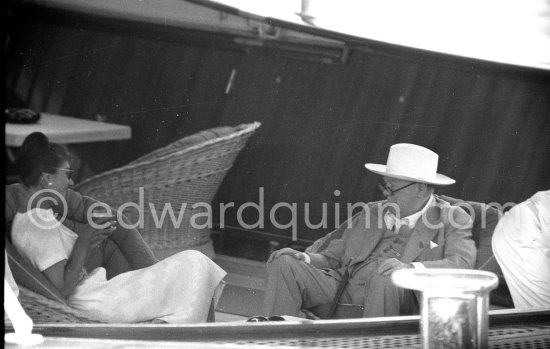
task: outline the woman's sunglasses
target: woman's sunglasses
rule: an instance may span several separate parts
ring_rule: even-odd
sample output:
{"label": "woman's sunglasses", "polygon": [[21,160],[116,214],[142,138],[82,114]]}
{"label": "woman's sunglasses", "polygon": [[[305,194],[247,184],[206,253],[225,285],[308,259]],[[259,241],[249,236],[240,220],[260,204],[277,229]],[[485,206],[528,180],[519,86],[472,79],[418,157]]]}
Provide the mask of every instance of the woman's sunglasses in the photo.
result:
{"label": "woman's sunglasses", "polygon": [[54,168],[61,171],[64,171],[66,174],[68,180],[72,179],[73,173],[74,175],[74,170],[70,169],[62,168]]}
{"label": "woman's sunglasses", "polygon": [[272,316],[268,317],[260,316],[255,316],[250,318],[245,322],[255,322],[274,321],[285,321],[285,318],[281,316]]}

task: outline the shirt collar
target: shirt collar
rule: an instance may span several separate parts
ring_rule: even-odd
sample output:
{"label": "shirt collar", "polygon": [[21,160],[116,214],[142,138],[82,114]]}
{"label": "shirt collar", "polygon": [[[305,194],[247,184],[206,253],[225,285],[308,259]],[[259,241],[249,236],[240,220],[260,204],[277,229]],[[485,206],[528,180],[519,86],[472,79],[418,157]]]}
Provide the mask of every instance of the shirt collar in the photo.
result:
{"label": "shirt collar", "polygon": [[414,227],[422,215],[426,212],[434,199],[432,194],[429,199],[423,208],[419,211],[403,218],[399,219],[392,213],[388,211],[384,214],[384,220],[386,224],[387,229],[392,229],[395,227],[397,232],[399,230],[400,226],[404,225],[408,225],[410,229],[414,228]]}

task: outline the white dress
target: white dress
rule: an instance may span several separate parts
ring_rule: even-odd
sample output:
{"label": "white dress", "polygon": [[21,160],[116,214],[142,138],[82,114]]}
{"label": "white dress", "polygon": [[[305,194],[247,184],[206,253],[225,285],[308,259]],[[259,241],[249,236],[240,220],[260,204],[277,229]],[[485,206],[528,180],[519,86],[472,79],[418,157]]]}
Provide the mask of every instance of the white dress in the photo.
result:
{"label": "white dress", "polygon": [[[206,321],[210,305],[213,299],[217,301],[223,288],[223,280],[227,273],[199,251],[187,250],[171,256],[149,267],[120,274],[110,280],[106,280],[106,272],[104,268],[97,268],[86,275],[83,269],[83,278],[78,284],[68,299],[69,306],[85,311],[93,319],[108,322],[138,322],[157,319],[170,323],[196,323]],[[12,223],[12,241],[19,253],[41,272],[59,262],[69,258],[78,235],[61,224],[55,218],[51,210],[33,209],[25,213],[17,213]]]}
{"label": "white dress", "polygon": [[515,308],[520,309],[550,307],[550,191],[540,191],[527,200],[513,207],[500,219],[493,234],[492,243],[494,254],[502,270],[513,300]]}

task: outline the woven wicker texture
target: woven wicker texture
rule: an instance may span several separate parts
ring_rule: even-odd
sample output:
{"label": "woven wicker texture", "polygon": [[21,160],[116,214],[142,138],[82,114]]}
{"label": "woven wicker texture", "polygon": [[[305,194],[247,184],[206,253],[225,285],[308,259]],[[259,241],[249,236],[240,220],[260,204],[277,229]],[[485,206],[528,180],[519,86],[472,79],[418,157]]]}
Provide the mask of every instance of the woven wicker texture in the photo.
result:
{"label": "woven wicker texture", "polygon": [[[221,182],[250,137],[261,124],[257,122],[236,127],[236,132],[200,143],[190,147],[183,148],[180,140],[152,152],[122,167],[114,169],[92,177],[76,185],[76,191],[121,209],[131,224],[135,224],[151,248],[157,250],[179,248],[183,249],[201,246],[210,241],[210,229],[204,228],[207,222],[205,205],[210,204]],[[191,208],[196,203],[197,207]]]}
{"label": "woven wicker texture", "polygon": [[[71,323],[105,323],[105,322],[91,319],[86,313],[54,300],[50,299],[28,289],[18,284],[19,292],[18,299],[26,314],[32,319],[34,324]],[[156,320],[138,322],[142,324],[152,324],[161,323]]]}
{"label": "woven wicker texture", "polygon": [[39,294],[18,285],[19,289],[19,301],[28,316],[33,320],[34,324],[61,323],[98,323],[98,321],[93,320],[88,317],[82,312],[68,306],[57,301],[49,299]]}

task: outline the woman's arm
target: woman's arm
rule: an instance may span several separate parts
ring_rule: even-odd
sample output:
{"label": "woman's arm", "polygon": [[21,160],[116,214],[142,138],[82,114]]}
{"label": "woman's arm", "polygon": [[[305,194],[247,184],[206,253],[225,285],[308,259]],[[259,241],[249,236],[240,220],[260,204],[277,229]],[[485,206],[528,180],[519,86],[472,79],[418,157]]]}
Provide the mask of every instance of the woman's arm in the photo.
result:
{"label": "woman's arm", "polygon": [[[66,218],[77,222],[84,223],[88,223],[87,212],[91,205],[99,203],[94,199],[87,196],[82,195],[74,190],[68,189],[65,197],[67,204],[66,211]],[[57,207],[53,209],[55,209],[59,214],[63,214],[62,210],[65,209],[61,207]]]}
{"label": "woman's arm", "polygon": [[74,245],[70,257],[60,261],[43,271],[44,275],[55,285],[66,298],[71,294],[80,280],[82,270],[85,263],[91,250],[96,247],[113,232],[114,227],[110,227],[106,229],[95,229],[89,226],[79,235]]}

